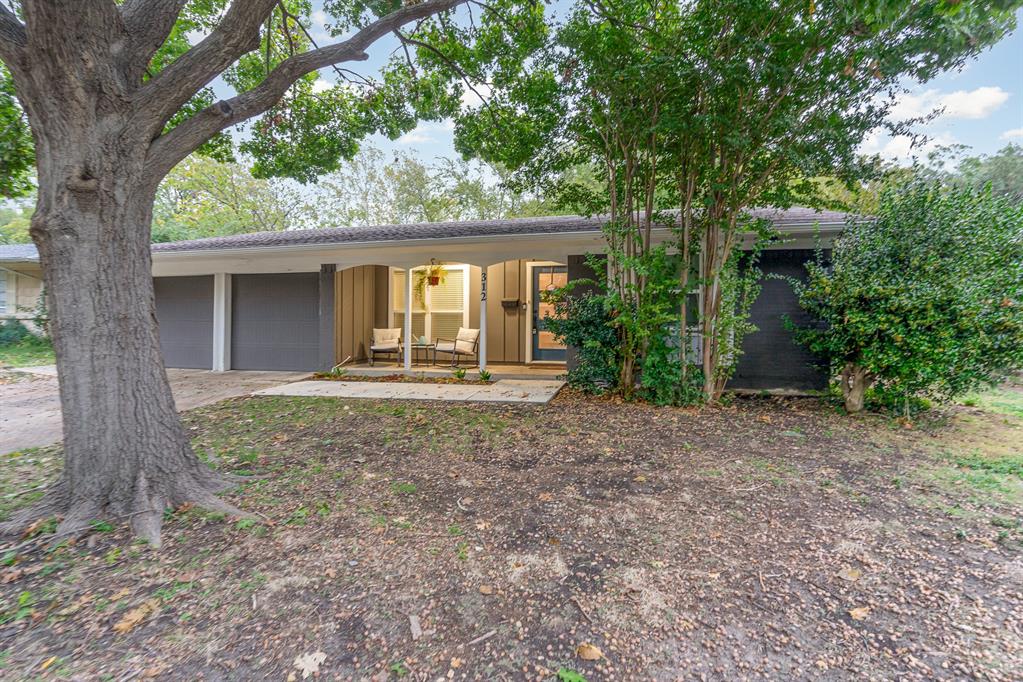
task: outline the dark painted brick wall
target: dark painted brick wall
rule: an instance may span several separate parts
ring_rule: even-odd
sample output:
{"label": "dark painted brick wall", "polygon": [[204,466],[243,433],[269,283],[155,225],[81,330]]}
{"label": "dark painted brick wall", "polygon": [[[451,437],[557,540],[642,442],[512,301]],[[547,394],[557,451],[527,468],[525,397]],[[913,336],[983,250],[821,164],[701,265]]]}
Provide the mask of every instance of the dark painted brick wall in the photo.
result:
{"label": "dark painted brick wall", "polygon": [[765,276],[761,283],[762,289],[751,310],[752,322],[760,329],[744,338],[743,351],[736,373],[728,384],[728,388],[818,390],[826,389],[828,377],[825,369],[815,366],[820,362],[801,346],[795,343],[783,320],[786,315],[798,325],[808,324],[811,318],[800,308],[790,284],[786,281],[767,277],[771,274],[805,279],[805,263],[814,257],[813,250],[770,250],[763,252],[760,264]]}

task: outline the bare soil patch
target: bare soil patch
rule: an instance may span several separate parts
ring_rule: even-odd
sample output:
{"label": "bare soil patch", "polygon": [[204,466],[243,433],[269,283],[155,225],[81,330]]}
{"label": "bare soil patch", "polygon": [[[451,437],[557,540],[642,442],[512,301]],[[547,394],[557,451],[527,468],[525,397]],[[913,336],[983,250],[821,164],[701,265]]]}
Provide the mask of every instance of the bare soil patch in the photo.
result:
{"label": "bare soil patch", "polygon": [[[972,407],[955,408],[910,431],[879,417],[851,419],[815,399],[739,399],[733,407],[688,411],[592,399],[565,391],[548,406],[452,404],[267,397],[230,400],[186,413],[197,448],[223,469],[263,474],[229,498],[267,518],[263,524],[179,510],[167,518],[164,549],[157,554],[109,525],[57,550],[9,557],[0,575],[0,669],[5,678],[222,680],[303,679],[303,670],[324,679],[558,679],[576,671],[587,679],[1013,679],[1023,667],[1023,511],[1017,474],[983,467],[1013,455],[1010,449],[988,456],[979,444],[956,455],[959,441],[975,431],[997,432],[1019,452],[1020,420]],[[19,504],[9,493],[32,487],[53,474],[55,451],[41,449],[2,463],[3,506]]]}

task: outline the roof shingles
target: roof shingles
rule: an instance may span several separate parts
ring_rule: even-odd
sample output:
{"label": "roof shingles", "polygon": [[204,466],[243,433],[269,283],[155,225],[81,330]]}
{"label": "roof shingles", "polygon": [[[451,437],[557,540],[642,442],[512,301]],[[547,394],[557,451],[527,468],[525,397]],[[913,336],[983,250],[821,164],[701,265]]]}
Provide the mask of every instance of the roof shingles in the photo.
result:
{"label": "roof shingles", "polygon": [[[218,250],[355,243],[400,242],[418,240],[556,234],[598,231],[606,218],[599,216],[590,217],[572,216],[552,216],[546,217],[366,226],[250,233],[193,240],[154,244],[152,248],[154,253],[211,251]],[[848,216],[843,213],[802,208],[783,209],[757,209],[752,212],[758,217],[769,218],[779,227],[809,225],[819,222],[823,224],[844,224]],[[30,244],[0,246],[0,261],[28,261],[37,259],[35,247]]]}

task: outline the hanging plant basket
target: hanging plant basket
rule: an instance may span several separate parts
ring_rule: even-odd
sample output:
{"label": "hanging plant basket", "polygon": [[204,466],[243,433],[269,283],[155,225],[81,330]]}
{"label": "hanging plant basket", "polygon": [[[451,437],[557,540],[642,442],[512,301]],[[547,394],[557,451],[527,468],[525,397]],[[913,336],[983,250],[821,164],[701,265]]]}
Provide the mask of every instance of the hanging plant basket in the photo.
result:
{"label": "hanging plant basket", "polygon": [[447,274],[446,270],[443,265],[437,262],[436,259],[431,259],[430,265],[416,271],[415,276],[414,290],[417,298],[421,301],[425,301],[425,290],[427,286],[438,286],[444,282]]}

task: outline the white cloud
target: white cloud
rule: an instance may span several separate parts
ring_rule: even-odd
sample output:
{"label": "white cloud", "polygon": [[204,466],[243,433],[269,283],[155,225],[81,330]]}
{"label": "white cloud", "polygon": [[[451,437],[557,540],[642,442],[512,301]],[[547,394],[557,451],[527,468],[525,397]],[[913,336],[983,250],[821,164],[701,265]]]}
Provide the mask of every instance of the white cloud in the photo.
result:
{"label": "white cloud", "polygon": [[461,101],[463,106],[470,109],[478,107],[482,105],[485,97],[489,99],[492,89],[488,84],[482,84],[473,84],[473,89],[470,89],[463,84],[464,90],[461,97]]}
{"label": "white cloud", "polygon": [[1006,140],[1017,138],[1023,138],[1023,128],[1017,128],[1005,131],[1000,137],[1001,139]]}
{"label": "white cloud", "polygon": [[971,91],[959,90],[944,94],[934,88],[917,93],[905,94],[898,99],[892,108],[891,114],[893,119],[900,120],[925,116],[939,109],[943,110],[936,119],[982,119],[987,117],[1008,100],[1010,93],[997,86],[982,86]]}
{"label": "white cloud", "polygon": [[904,164],[909,164],[916,160],[926,161],[927,155],[939,147],[955,144],[956,140],[951,134],[944,132],[934,136],[918,139],[915,145],[913,136],[903,135],[892,137],[884,135],[876,129],[864,141],[860,149],[861,153],[868,155],[878,154],[884,158]]}
{"label": "white cloud", "polygon": [[316,23],[321,24],[326,24],[328,19],[326,13],[322,10],[315,10],[312,14],[312,18]]}
{"label": "white cloud", "polygon": [[396,144],[414,144],[432,142],[436,140],[428,135],[418,132],[417,129],[404,134],[396,140]]}
{"label": "white cloud", "polygon": [[421,122],[416,128],[400,137],[396,141],[397,144],[411,144],[433,142],[438,141],[435,133],[450,134],[454,127],[454,122],[450,119],[446,119],[440,122]]}
{"label": "white cloud", "polygon": [[330,89],[334,87],[334,83],[331,82],[323,78],[317,78],[314,82],[312,86],[312,91],[315,93],[320,93]]}

